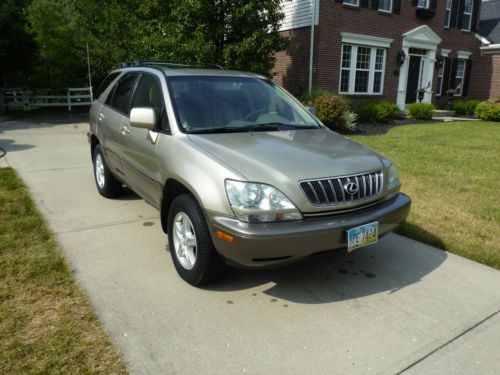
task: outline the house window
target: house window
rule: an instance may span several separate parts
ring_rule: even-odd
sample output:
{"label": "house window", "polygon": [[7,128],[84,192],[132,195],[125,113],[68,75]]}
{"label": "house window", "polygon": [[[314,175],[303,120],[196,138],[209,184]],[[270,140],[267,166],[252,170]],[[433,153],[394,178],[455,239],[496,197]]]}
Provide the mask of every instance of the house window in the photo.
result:
{"label": "house window", "polygon": [[439,97],[440,96],[442,95],[443,83],[443,79],[446,62],[446,61],[447,60],[443,59],[439,67],[437,81],[437,89],[436,93]]}
{"label": "house window", "polygon": [[459,59],[457,65],[456,73],[455,76],[454,85],[453,87],[455,91],[454,95],[457,96],[462,96],[465,71],[466,60],[462,59]]}
{"label": "house window", "polygon": [[392,0],[379,0],[379,6],[377,10],[391,13],[392,11]]}
{"label": "house window", "polygon": [[417,7],[422,8],[427,8],[425,9],[429,8],[429,0],[418,0],[417,5]]}
{"label": "house window", "polygon": [[351,94],[382,94],[383,90],[384,73],[385,67],[386,50],[381,48],[343,44],[342,47],[341,66],[340,79],[340,92]]}
{"label": "house window", "polygon": [[343,0],[343,4],[358,6],[359,4],[359,0]]}
{"label": "house window", "polygon": [[449,28],[450,24],[451,15],[452,1],[453,0],[446,0],[445,13],[445,17],[444,26],[448,28]]}
{"label": "house window", "polygon": [[473,0],[465,0],[464,3],[464,8],[462,20],[462,30],[469,31],[470,32],[473,7]]}

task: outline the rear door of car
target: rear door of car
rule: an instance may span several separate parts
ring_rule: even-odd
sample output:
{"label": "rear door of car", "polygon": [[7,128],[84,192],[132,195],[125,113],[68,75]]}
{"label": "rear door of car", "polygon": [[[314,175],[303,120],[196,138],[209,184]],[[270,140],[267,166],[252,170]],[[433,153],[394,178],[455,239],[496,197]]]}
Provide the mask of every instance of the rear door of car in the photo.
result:
{"label": "rear door of car", "polygon": [[130,109],[130,102],[135,85],[139,76],[138,72],[131,72],[123,75],[117,82],[101,108],[98,117],[98,133],[103,149],[107,164],[118,177],[124,178],[124,169],[122,164],[123,146],[124,136],[126,132],[123,127],[124,118],[128,117]]}
{"label": "rear door of car", "polygon": [[170,129],[165,108],[165,101],[159,76],[152,73],[143,72],[139,79],[131,101],[131,109],[136,107],[149,108],[153,108],[156,115],[157,126],[155,130],[149,130],[141,128],[135,128],[130,125],[129,117],[125,117],[122,126],[127,129],[123,144],[123,165],[128,183],[130,184],[131,188],[152,204],[159,207],[162,187],[162,183],[160,180],[160,161],[157,154],[157,146],[159,137],[169,137]]}

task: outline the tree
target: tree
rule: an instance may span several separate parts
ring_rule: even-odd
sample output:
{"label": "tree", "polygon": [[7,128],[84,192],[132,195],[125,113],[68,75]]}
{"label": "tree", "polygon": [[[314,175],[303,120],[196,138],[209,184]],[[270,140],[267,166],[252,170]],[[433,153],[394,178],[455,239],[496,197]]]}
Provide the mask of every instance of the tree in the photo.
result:
{"label": "tree", "polygon": [[34,82],[37,86],[53,88],[64,88],[71,85],[78,85],[86,81],[86,41],[89,36],[85,29],[83,19],[76,10],[73,0],[33,0],[25,9],[26,18],[29,23],[29,30],[34,34],[34,39],[38,46],[38,63],[33,72]]}
{"label": "tree", "polygon": [[23,9],[29,0],[2,0],[0,3],[0,87],[25,86],[29,84],[29,72],[33,65],[36,46],[31,36],[26,29],[26,21],[24,16]]}

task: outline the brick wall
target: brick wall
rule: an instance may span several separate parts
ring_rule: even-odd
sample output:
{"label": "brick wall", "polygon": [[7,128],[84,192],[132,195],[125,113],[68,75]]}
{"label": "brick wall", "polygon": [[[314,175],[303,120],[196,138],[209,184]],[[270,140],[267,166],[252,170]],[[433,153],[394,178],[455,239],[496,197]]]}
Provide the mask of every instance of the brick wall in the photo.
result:
{"label": "brick wall", "polygon": [[[313,85],[317,87],[325,88],[338,92],[339,86],[341,43],[341,31],[394,39],[387,53],[384,88],[383,95],[377,96],[396,101],[399,78],[397,62],[397,55],[402,47],[402,34],[421,25],[426,24],[438,35],[443,39],[437,50],[443,48],[451,50],[449,57],[456,57],[457,50],[473,52],[475,40],[474,32],[465,32],[455,28],[448,29],[443,26],[445,14],[445,0],[438,0],[435,16],[427,21],[416,16],[416,9],[409,0],[401,1],[401,14],[387,14],[371,9],[371,0],[368,8],[352,7],[330,0],[320,0],[320,9],[319,24],[316,30],[315,61]],[[295,94],[301,94],[300,89],[306,91],[309,53],[309,27],[285,32],[290,38],[291,43],[288,51],[277,54],[276,80]],[[436,83],[437,68],[435,69],[434,87]]]}
{"label": "brick wall", "polygon": [[469,97],[481,100],[494,99],[500,96],[500,53],[494,54],[485,54],[481,52],[479,48],[476,47],[473,58],[473,63],[471,69],[471,77],[469,89]]}

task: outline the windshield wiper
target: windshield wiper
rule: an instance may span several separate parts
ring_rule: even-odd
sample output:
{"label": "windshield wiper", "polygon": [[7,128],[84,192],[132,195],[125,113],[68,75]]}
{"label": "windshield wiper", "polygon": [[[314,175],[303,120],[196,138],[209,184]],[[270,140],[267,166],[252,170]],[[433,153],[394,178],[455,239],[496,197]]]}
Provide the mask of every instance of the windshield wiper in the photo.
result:
{"label": "windshield wiper", "polygon": [[205,134],[228,133],[246,132],[259,131],[276,131],[280,130],[278,126],[272,125],[262,124],[264,125],[252,125],[237,127],[223,127],[200,129],[196,129],[188,131],[190,135],[191,134]]}
{"label": "windshield wiper", "polygon": [[310,125],[296,125],[298,126],[284,123],[275,122],[271,123],[255,124],[243,126],[225,127],[210,128],[194,129],[187,132],[190,134],[209,134],[232,133],[244,132],[265,131],[293,130],[306,129],[312,129],[317,128]]}
{"label": "windshield wiper", "polygon": [[260,127],[273,127],[279,130],[290,130],[309,129],[314,129],[318,127],[314,125],[295,125],[277,122],[273,122],[271,123],[266,123],[253,125],[251,126]]}

